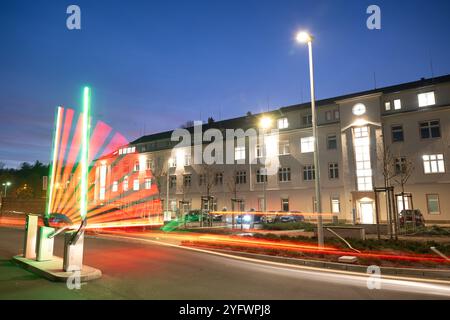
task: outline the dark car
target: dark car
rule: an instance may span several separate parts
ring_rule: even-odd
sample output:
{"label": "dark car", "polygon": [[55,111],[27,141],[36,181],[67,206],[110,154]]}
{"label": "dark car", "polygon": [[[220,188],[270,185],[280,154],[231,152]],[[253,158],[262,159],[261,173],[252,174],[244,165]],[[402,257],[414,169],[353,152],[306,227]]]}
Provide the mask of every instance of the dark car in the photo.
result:
{"label": "dark car", "polygon": [[404,210],[400,212],[399,216],[400,226],[402,227],[409,224],[415,224],[415,226],[425,226],[425,220],[421,212],[422,211],[415,209],[417,210]]}
{"label": "dark car", "polygon": [[279,221],[285,223],[302,222],[305,220],[304,216],[302,215],[296,214],[292,214],[292,213],[288,215],[284,215],[279,217]]}

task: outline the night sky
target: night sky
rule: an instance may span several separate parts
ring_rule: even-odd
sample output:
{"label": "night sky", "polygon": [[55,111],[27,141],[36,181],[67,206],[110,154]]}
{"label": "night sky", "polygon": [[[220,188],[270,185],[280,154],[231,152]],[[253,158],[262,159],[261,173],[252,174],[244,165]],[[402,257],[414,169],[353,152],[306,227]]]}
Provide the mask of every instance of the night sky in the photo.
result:
{"label": "night sky", "polygon": [[[107,123],[131,140],[142,135],[175,128],[189,120],[206,120],[210,115],[217,120],[244,115],[248,111],[259,112],[309,100],[307,49],[295,43],[294,39],[297,29],[308,28],[315,36],[316,87],[318,99],[374,88],[374,71],[378,87],[416,80],[426,76],[450,74],[450,1],[400,1],[330,0],[326,1],[276,0],[141,1],[109,0],[38,1],[4,0],[0,3],[0,161],[14,167],[24,161],[49,162],[52,130],[56,105],[80,108],[82,86],[89,83],[93,90],[94,117]],[[82,14],[82,31],[69,31],[66,27],[66,7],[71,4],[80,5]],[[382,8],[382,31],[371,31],[366,28],[366,8],[373,3]]]}

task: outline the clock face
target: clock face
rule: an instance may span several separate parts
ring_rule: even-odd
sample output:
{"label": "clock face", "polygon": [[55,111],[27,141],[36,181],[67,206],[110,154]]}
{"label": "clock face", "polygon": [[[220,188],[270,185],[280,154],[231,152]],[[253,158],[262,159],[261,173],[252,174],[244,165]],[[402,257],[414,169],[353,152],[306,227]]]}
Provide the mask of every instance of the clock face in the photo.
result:
{"label": "clock face", "polygon": [[359,116],[364,115],[366,112],[366,106],[364,104],[360,103],[359,103],[355,105],[352,110],[354,115]]}

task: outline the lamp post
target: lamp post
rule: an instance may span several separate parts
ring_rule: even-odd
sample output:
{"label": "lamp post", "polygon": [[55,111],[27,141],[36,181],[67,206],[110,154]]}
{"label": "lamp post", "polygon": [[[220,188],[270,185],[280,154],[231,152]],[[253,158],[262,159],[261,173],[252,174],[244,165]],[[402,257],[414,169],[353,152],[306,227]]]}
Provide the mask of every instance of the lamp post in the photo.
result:
{"label": "lamp post", "polygon": [[321,212],[322,212],[321,204],[320,183],[320,172],[318,152],[317,120],[315,104],[314,74],[313,57],[312,44],[313,38],[308,32],[302,31],[297,34],[297,41],[300,43],[307,43],[308,46],[309,56],[310,82],[311,96],[312,126],[313,130],[314,146],[314,157],[315,179],[315,196],[316,206],[315,210],[318,215],[318,243],[319,247],[323,247],[324,245],[323,224]]}
{"label": "lamp post", "polygon": [[7,193],[7,189],[11,184],[11,182],[6,182],[1,184],[3,185],[1,186],[4,186],[4,196],[6,199]]}
{"label": "lamp post", "polygon": [[[262,142],[261,155],[264,156],[264,160],[266,156],[265,139],[265,135],[266,133],[272,126],[273,121],[272,118],[266,116],[262,118],[261,119],[259,125],[263,132],[262,137]],[[263,189],[263,207],[264,207],[262,211],[265,212],[267,211],[267,206],[266,191],[267,187],[266,185],[268,181],[267,180],[267,168],[264,168]]]}

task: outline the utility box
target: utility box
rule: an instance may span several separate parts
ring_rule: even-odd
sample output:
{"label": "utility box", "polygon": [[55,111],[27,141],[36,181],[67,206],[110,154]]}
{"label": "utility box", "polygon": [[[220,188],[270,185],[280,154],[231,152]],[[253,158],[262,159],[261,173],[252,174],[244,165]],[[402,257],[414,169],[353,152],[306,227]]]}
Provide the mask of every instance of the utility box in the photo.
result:
{"label": "utility box", "polygon": [[64,252],[63,269],[65,272],[80,271],[82,270],[83,262],[83,256],[84,236],[84,232],[80,236],[75,244],[70,244],[72,238],[76,235],[77,231],[71,231],[65,233],[64,246]]}
{"label": "utility box", "polygon": [[43,226],[42,225],[39,229],[38,237],[37,252],[37,261],[49,261],[53,259],[54,238],[49,239],[49,237],[55,230],[54,228]]}
{"label": "utility box", "polygon": [[23,253],[24,258],[29,259],[36,259],[36,247],[38,232],[38,220],[39,216],[37,215],[27,215],[26,218],[25,230],[24,249],[24,255]]}

